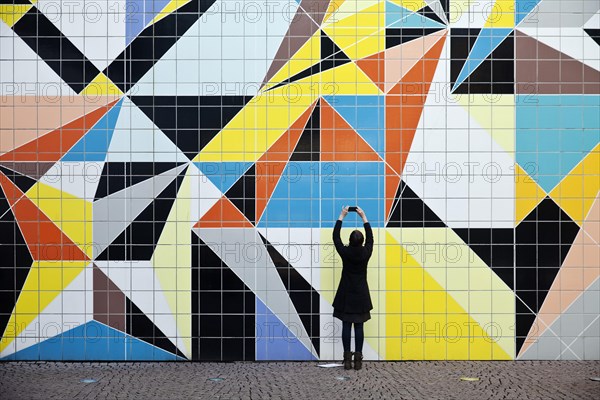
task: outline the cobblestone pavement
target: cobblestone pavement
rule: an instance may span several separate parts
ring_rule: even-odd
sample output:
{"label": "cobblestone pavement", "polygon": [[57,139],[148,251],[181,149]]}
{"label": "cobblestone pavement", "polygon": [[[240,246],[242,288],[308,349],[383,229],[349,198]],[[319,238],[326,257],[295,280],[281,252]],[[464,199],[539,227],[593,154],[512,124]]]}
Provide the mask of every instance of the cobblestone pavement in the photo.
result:
{"label": "cobblestone pavement", "polygon": [[[0,398],[9,400],[18,399],[91,399],[95,398],[182,399],[382,399],[600,399],[600,383],[588,378],[600,376],[600,361],[505,361],[489,362],[425,361],[421,362],[366,362],[360,371],[345,371],[341,368],[319,368],[317,362],[152,363],[84,363],[26,362],[0,363]],[[460,381],[461,376],[480,377],[479,382]],[[81,383],[86,378],[96,379],[96,383]],[[223,381],[210,381],[216,377]],[[349,380],[339,380],[346,375]]]}

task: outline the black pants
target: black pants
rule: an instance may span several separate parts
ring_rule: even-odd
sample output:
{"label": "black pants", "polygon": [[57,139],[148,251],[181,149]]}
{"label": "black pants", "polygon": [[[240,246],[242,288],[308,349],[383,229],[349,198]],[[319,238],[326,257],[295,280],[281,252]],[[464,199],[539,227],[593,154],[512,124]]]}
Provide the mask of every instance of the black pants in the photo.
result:
{"label": "black pants", "polygon": [[[362,352],[362,349],[364,341],[364,323],[354,323],[355,341],[355,352]],[[351,322],[342,321],[343,325],[342,330],[342,340],[344,351],[350,351],[351,341],[351,328],[353,323]]]}

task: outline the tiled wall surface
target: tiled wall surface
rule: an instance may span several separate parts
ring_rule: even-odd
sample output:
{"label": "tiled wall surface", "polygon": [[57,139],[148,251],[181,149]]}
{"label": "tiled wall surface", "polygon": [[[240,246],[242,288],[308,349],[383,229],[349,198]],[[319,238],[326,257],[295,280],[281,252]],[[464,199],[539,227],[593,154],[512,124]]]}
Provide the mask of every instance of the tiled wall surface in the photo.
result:
{"label": "tiled wall surface", "polygon": [[[340,322],[332,317],[332,302],[341,274],[341,263],[332,246],[331,229],[343,205],[361,205],[374,227],[375,247],[367,275],[374,307],[366,328],[365,358],[386,360],[455,359],[600,359],[600,1],[596,0],[386,0],[252,0],[14,0],[0,3],[0,358],[4,360],[324,360],[341,358]],[[361,223],[353,213],[344,221],[343,238]]]}

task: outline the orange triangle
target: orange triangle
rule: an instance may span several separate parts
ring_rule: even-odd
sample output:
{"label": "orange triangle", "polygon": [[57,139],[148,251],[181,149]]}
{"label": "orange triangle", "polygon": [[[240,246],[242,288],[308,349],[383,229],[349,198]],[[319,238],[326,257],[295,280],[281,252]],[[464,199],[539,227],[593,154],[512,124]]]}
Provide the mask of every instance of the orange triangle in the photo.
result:
{"label": "orange triangle", "polygon": [[57,129],[0,156],[0,161],[21,161],[56,162],[82,137],[95,125],[118,100],[115,101],[99,108]]}
{"label": "orange triangle", "polygon": [[358,133],[323,99],[321,99],[321,161],[381,161],[380,157]]}
{"label": "orange triangle", "polygon": [[402,172],[409,153],[412,143],[423,109],[445,40],[444,35],[403,78],[397,85],[392,88],[386,98],[386,162],[399,176]]}
{"label": "orange triangle", "polygon": [[194,225],[194,228],[252,228],[253,226],[250,222],[234,204],[227,198],[224,196],[219,199],[207,213],[203,215],[201,219]]}
{"label": "orange triangle", "polygon": [[381,89],[379,90],[385,91],[385,51],[356,61],[356,63],[361,70]]}
{"label": "orange triangle", "polygon": [[0,171],[0,185],[5,193],[10,193],[11,195],[7,197],[20,230],[32,256],[33,260],[62,260],[69,261],[88,260],[88,258],[82,250],[75,244],[17,187]]}
{"label": "orange triangle", "polygon": [[255,198],[256,222],[260,219],[274,190],[277,185],[284,170],[298,142],[315,107],[317,102],[315,101],[292,125],[261,157],[255,164],[256,184]]}

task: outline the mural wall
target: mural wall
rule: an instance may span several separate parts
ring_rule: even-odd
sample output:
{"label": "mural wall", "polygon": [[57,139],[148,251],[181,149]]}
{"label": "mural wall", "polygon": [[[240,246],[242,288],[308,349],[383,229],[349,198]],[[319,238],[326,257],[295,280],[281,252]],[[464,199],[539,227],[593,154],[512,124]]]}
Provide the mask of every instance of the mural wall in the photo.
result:
{"label": "mural wall", "polygon": [[[600,1],[594,0],[399,1],[315,0],[94,0],[90,1],[16,0],[0,4],[0,239],[0,359],[7,360],[325,360],[342,358],[341,323],[332,317],[332,304],[342,265],[332,246],[332,228],[343,205],[360,205],[374,226],[375,248],[368,272],[374,316],[365,326],[365,358],[385,360],[458,359],[483,360],[542,359],[600,359]],[[343,238],[362,223],[353,213],[344,221]]]}

